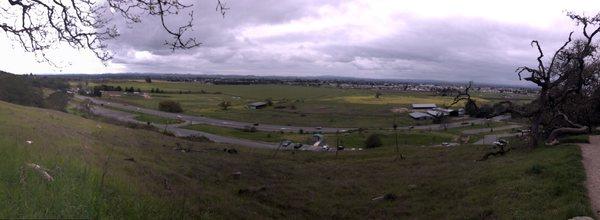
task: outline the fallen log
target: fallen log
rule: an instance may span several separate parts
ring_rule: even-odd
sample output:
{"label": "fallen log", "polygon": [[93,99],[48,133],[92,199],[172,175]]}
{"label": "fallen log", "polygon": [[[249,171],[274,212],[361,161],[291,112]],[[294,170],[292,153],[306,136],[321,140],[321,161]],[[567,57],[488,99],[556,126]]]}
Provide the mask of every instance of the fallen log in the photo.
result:
{"label": "fallen log", "polygon": [[545,144],[550,146],[555,145],[559,143],[558,138],[559,136],[567,134],[584,134],[588,133],[590,127],[586,126],[581,126],[583,127],[576,128],[566,127],[554,129],[549,136]]}

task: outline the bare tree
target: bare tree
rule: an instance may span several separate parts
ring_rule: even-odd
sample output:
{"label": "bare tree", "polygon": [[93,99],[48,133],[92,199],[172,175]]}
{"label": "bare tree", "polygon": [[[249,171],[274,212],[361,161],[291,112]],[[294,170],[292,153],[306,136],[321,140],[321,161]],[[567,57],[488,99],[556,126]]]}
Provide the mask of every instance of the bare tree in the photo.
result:
{"label": "bare tree", "polygon": [[455,97],[453,101],[450,105],[451,106],[452,106],[462,101],[465,101],[465,111],[470,115],[474,115],[478,114],[479,110],[479,108],[476,103],[474,99],[471,98],[470,91],[473,85],[473,81],[470,81],[468,85],[465,89],[464,91],[459,91],[457,95]]}
{"label": "bare tree", "polygon": [[[7,0],[7,2],[2,0],[0,4],[0,27],[9,37],[17,42],[25,51],[34,53],[44,61],[51,62],[46,56],[46,52],[54,43],[65,43],[74,48],[90,50],[102,61],[106,61],[112,58],[111,54],[107,51],[105,41],[118,37],[118,31],[115,26],[109,26],[109,23],[114,16],[121,16],[129,23],[138,23],[142,21],[142,17],[146,15],[159,17],[161,26],[173,38],[164,42],[170,49],[187,49],[200,46],[195,37],[189,37],[185,34],[192,28],[194,16],[191,4],[185,4],[178,0],[107,0],[103,1],[89,0]],[[171,16],[176,16],[184,12],[188,12],[189,19],[184,23],[177,26],[171,26],[167,24],[167,19]],[[217,0],[216,10],[224,16],[228,8],[221,0]]]}
{"label": "bare tree", "polygon": [[[596,51],[597,47],[593,42],[595,37],[600,31],[600,14],[593,17],[580,16],[572,13],[568,13],[569,17],[582,27],[582,39],[573,40],[573,31],[569,34],[567,39],[561,47],[555,51],[549,62],[543,62],[544,54],[539,42],[535,40],[530,44],[537,49],[539,54],[537,58],[537,67],[520,67],[516,70],[519,76],[519,79],[531,82],[537,85],[540,89],[538,97],[532,104],[535,107],[523,115],[532,119],[531,130],[531,138],[530,145],[533,147],[537,145],[539,137],[542,132],[542,128],[549,132],[547,144],[552,144],[557,143],[557,137],[562,134],[567,133],[584,133],[589,131],[589,127],[572,121],[570,118],[576,116],[577,112],[573,112],[568,115],[562,112],[562,109],[569,107],[569,100],[577,96],[582,96],[586,87],[586,78],[590,77],[597,77],[597,60]],[[529,75],[521,76],[526,73]]]}

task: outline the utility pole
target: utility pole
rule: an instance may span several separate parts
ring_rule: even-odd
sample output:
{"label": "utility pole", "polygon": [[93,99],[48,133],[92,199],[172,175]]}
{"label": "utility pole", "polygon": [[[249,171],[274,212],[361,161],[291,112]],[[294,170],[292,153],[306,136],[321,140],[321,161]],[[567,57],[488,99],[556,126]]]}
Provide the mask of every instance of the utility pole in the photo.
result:
{"label": "utility pole", "polygon": [[399,151],[398,134],[398,130],[397,119],[399,115],[399,113],[396,109],[396,111],[394,111],[395,115],[393,124],[393,128],[395,135],[395,140],[396,154],[396,158],[393,160],[395,161],[399,159],[397,158],[404,159],[403,155],[399,153],[401,152]]}

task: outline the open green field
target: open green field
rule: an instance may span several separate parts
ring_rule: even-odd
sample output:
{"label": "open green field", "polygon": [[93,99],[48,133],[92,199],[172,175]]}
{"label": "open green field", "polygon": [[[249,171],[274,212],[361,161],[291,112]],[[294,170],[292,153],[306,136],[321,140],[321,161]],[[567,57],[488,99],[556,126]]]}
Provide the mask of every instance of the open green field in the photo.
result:
{"label": "open green field", "polygon": [[[146,92],[154,88],[159,88],[167,93],[151,94],[152,98],[148,99],[138,96],[104,97],[109,99],[143,107],[157,109],[160,101],[171,100],[180,102],[186,114],[257,123],[261,123],[304,126],[349,127],[379,128],[384,127],[391,127],[395,120],[399,126],[432,123],[428,121],[414,121],[408,115],[411,103],[434,103],[440,106],[447,106],[451,104],[453,97],[445,96],[437,96],[431,93],[403,92],[385,93],[379,98],[375,98],[375,91],[354,89],[342,89],[331,87],[317,87],[278,85],[216,85],[197,83],[156,82],[148,83],[137,81],[110,81],[102,83],[108,85],[139,88]],[[246,109],[247,103],[266,100],[271,99],[274,105],[263,109],[255,110]],[[227,110],[222,110],[218,105],[223,101],[229,101],[233,105]],[[489,103],[491,98],[475,98],[482,103]],[[399,113],[392,113],[392,109],[405,108]],[[458,103],[455,108],[462,107],[462,103]],[[90,82],[89,86],[99,85]],[[193,93],[185,94],[188,90]]]}
{"label": "open green field", "polygon": [[[579,148],[571,145],[538,148],[533,150],[513,150],[505,156],[476,162],[488,149],[484,147],[465,145],[451,148],[402,145],[406,160],[395,161],[394,148],[389,146],[357,152],[326,153],[306,152],[280,152],[275,158],[272,151],[238,147],[238,155],[222,151],[223,145],[203,142],[192,142],[161,135],[155,132],[126,128],[94,121],[60,112],[19,106],[0,102],[0,184],[0,218],[99,218],[122,219],[206,218],[227,219],[304,219],[327,218],[367,219],[566,219],[574,216],[593,215],[582,184],[585,179]],[[32,162],[44,166],[55,179],[51,183],[41,179],[38,174],[23,165]],[[389,193],[395,195],[395,200],[381,201],[371,199]],[[234,178],[231,173],[241,172],[240,178]]]}

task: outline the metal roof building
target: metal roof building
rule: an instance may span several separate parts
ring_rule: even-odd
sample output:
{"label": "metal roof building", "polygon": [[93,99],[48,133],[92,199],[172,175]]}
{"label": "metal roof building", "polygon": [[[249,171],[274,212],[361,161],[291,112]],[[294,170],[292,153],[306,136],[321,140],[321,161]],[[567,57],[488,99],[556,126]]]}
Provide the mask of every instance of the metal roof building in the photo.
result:
{"label": "metal roof building", "polygon": [[432,117],[431,115],[421,112],[413,112],[409,114],[413,119],[418,120],[422,120],[431,119]]}
{"label": "metal roof building", "polygon": [[437,105],[435,104],[412,104],[412,108],[415,109],[430,109],[437,108]]}

